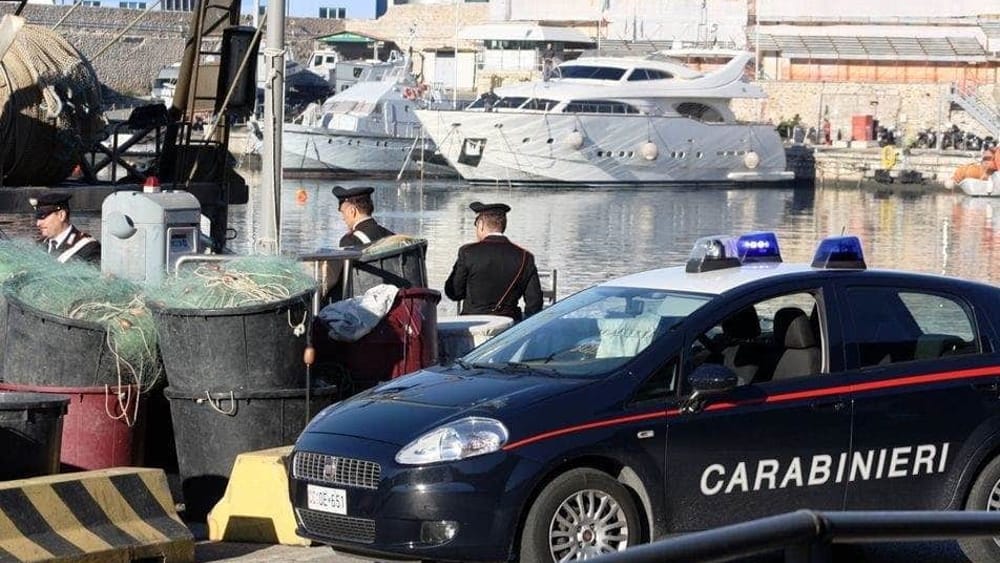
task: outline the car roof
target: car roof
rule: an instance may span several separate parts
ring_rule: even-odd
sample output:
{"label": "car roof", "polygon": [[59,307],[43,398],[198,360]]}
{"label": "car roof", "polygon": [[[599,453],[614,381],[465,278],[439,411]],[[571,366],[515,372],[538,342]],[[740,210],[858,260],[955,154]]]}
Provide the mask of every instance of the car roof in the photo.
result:
{"label": "car roof", "polygon": [[[600,285],[608,286],[646,288],[714,295],[719,295],[737,287],[769,279],[778,279],[800,274],[828,275],[832,270],[813,267],[807,264],[797,263],[754,263],[705,272],[689,273],[685,271],[685,266],[672,267],[641,272],[610,280]],[[885,276],[889,275],[910,277],[924,280],[928,283],[945,281],[956,284],[957,279],[934,275],[896,270],[850,270],[867,275]],[[841,272],[846,270],[835,270]]]}

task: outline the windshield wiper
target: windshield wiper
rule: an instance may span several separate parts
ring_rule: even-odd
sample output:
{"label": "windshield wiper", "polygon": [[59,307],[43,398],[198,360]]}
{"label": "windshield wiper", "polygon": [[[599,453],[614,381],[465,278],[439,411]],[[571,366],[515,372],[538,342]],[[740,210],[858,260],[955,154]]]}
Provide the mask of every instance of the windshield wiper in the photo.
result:
{"label": "windshield wiper", "polygon": [[473,367],[462,359],[456,359],[452,361],[465,370],[469,370]]}
{"label": "windshield wiper", "polygon": [[542,367],[535,364],[531,364],[524,362],[512,362],[514,361],[503,364],[503,370],[509,372],[527,372],[557,377],[561,375],[559,371],[555,369]]}

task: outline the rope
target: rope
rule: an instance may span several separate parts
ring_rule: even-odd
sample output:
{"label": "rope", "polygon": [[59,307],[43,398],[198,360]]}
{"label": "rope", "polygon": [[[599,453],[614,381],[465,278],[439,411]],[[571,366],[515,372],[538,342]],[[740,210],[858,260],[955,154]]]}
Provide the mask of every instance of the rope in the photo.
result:
{"label": "rope", "polygon": [[73,5],[51,28],[53,31],[57,30],[60,25],[83,3],[83,0],[77,0]]}
{"label": "rope", "polygon": [[292,312],[290,308],[286,313],[286,315],[288,322],[288,326],[293,329],[293,336],[300,337],[306,333],[306,324],[308,316],[308,310],[303,310],[303,317],[301,321],[297,324],[292,324],[291,314]]}
{"label": "rope", "polygon": [[223,399],[220,398],[218,405],[212,398],[209,391],[205,391],[206,399],[211,408],[222,415],[229,416],[235,415],[237,407],[233,391],[231,389],[230,396],[231,407],[227,410],[223,410],[221,406]]}

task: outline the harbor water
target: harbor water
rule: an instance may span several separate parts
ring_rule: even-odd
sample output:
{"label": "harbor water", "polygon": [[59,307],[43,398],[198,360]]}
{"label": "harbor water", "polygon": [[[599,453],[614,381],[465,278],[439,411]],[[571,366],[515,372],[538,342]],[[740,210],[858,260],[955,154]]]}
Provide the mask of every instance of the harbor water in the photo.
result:
{"label": "harbor water", "polygon": [[[805,188],[727,189],[696,187],[609,189],[523,188],[469,186],[459,181],[347,181],[285,180],[282,189],[282,252],[295,254],[335,247],[345,231],[331,190],[334,185],[374,185],[375,217],[390,230],[428,239],[427,265],[430,288],[442,289],[460,245],[474,241],[474,215],[467,206],[474,201],[507,203],[512,207],[507,233],[513,241],[534,252],[540,271],[558,269],[558,296],[563,297],[589,286],[624,274],[683,263],[694,241],[701,236],[767,230],[777,232],[785,261],[808,261],[821,238],[843,232],[861,237],[869,267],[901,268],[1000,283],[1000,198],[970,198],[959,193],[940,191],[889,191],[825,184]],[[256,246],[253,233],[256,214],[255,189],[251,187],[251,203],[230,208],[230,225],[236,232],[230,244],[237,253],[251,253]],[[34,222],[30,215],[2,214],[0,228],[9,236],[35,236]],[[74,222],[92,234],[101,234],[99,216],[75,213]],[[454,315],[455,305],[443,299],[441,313]]]}

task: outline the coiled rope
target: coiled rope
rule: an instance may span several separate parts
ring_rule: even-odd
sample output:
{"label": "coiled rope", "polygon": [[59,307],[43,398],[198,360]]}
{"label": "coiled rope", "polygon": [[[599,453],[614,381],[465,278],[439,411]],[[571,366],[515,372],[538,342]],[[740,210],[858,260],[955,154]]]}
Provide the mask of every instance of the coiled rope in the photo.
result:
{"label": "coiled rope", "polygon": [[99,139],[105,124],[102,113],[99,81],[91,65],[77,50],[58,34],[44,27],[26,24],[19,32],[12,46],[0,63],[0,137],[4,140],[0,145],[0,185],[50,185],[64,180],[80,160],[82,154]]}

